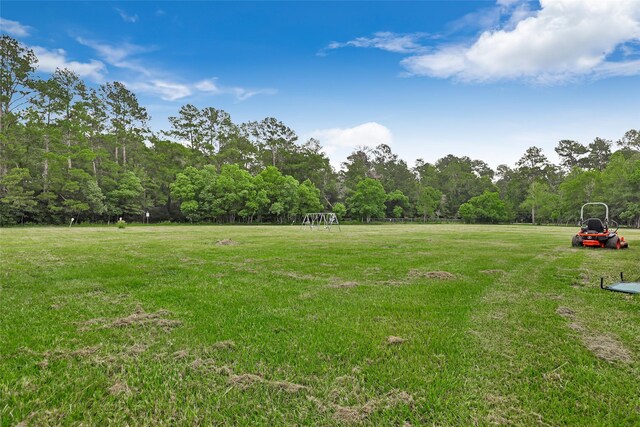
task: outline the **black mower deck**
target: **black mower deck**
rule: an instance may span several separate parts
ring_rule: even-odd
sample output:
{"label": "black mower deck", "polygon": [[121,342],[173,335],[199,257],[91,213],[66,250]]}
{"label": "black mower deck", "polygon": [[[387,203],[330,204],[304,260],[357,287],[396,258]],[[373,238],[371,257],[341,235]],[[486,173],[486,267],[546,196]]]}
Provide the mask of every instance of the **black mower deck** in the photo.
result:
{"label": "black mower deck", "polygon": [[628,282],[624,281],[624,277],[622,271],[620,274],[620,281],[608,286],[604,286],[604,278],[601,279],[600,287],[605,290],[610,290],[610,291],[626,293],[633,294],[640,294],[640,282]]}

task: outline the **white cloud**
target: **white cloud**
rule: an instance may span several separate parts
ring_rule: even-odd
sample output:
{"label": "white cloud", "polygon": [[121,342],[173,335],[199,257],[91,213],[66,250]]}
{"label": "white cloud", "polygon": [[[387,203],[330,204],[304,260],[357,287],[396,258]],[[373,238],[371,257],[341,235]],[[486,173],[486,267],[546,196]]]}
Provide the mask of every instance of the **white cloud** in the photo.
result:
{"label": "white cloud", "polygon": [[189,85],[163,80],[154,79],[147,81],[148,80],[141,81],[127,82],[123,83],[133,91],[138,91],[160,97],[162,100],[173,101],[178,100],[189,96],[193,93]]}
{"label": "white cloud", "polygon": [[508,7],[518,3],[522,1],[523,0],[497,0],[497,3],[499,6]]}
{"label": "white cloud", "polygon": [[266,95],[272,95],[278,92],[274,89],[269,88],[252,90],[240,87],[227,87],[218,85],[216,77],[199,81],[192,86],[198,91],[214,95],[229,94],[233,94],[238,101],[244,101],[254,96],[263,94]]}
{"label": "white cloud", "polygon": [[243,101],[259,94],[273,94],[277,92],[272,89],[266,89],[252,90],[236,87],[227,87],[216,85],[216,78],[202,80],[195,83],[174,82],[168,79],[154,78],[152,79],[136,80],[125,82],[125,84],[129,89],[160,97],[162,99],[168,101],[174,101],[194,95],[202,94],[215,95],[232,95],[239,101]]}
{"label": "white cloud", "polygon": [[480,29],[493,28],[499,25],[503,14],[508,8],[508,6],[503,6],[501,7],[485,7],[473,12],[467,14],[447,24],[448,33],[455,33],[462,30],[475,30]]}
{"label": "white cloud", "polygon": [[237,101],[243,101],[260,94],[276,94],[275,90],[270,88],[262,89],[248,89],[241,87],[230,87],[219,85],[216,78],[204,79],[194,83],[181,81],[169,72],[152,68],[146,66],[135,56],[143,53],[152,52],[158,48],[137,45],[126,42],[117,45],[113,45],[83,38],[77,36],[78,43],[94,49],[98,56],[110,65],[137,73],[127,78],[123,78],[130,89],[158,97],[167,101],[174,101],[198,94],[219,95],[233,95]]}
{"label": "white cloud", "polygon": [[83,45],[94,49],[99,56],[107,63],[114,66],[127,69],[141,73],[148,77],[153,73],[147,68],[134,59],[129,58],[137,54],[150,52],[156,49],[155,47],[142,46],[124,42],[116,46],[87,39],[77,36],[76,41]]}
{"label": "white cloud", "polygon": [[482,7],[455,20],[447,25],[448,33],[454,33],[460,31],[496,29],[502,26],[504,30],[512,28],[520,21],[530,16],[534,13],[530,8],[531,4],[531,0],[496,0],[496,6]]}
{"label": "white cloud", "polygon": [[1,31],[16,37],[25,37],[29,35],[32,29],[32,27],[27,26],[15,21],[10,20],[0,17],[0,29]]}
{"label": "white cloud", "polygon": [[[520,20],[499,30],[484,31],[472,45],[444,45],[433,52],[407,57],[401,63],[411,74],[476,82],[506,79],[523,79],[539,83],[559,83],[582,77],[597,77],[638,74],[637,61],[626,62],[614,61],[606,59],[617,47],[640,39],[640,0],[603,1],[599,0],[540,0],[541,9],[535,13],[518,5],[514,12],[520,14]],[[511,6],[517,2],[499,1],[499,6]]]}
{"label": "white cloud", "polygon": [[639,39],[637,43],[631,43],[624,45],[621,47],[621,51],[624,56],[632,56],[639,55],[640,53],[640,41]]}
{"label": "white cloud", "polygon": [[49,72],[53,72],[58,68],[63,69],[65,68],[75,72],[81,77],[85,77],[90,79],[95,82],[100,82],[104,81],[104,74],[106,70],[105,64],[98,60],[92,59],[88,62],[68,61],[66,50],[60,49],[49,50],[43,47],[37,46],[31,47],[38,59],[37,67],[40,71]]}
{"label": "white cloud", "polygon": [[198,82],[193,86],[198,90],[204,92],[208,92],[214,94],[219,94],[222,92],[216,83],[217,79],[213,78],[211,79],[206,79]]}
{"label": "white cloud", "polygon": [[601,78],[616,76],[632,76],[640,74],[640,60],[632,60],[634,61],[614,62],[606,62],[600,65],[594,69],[594,75],[597,77],[603,77]]}
{"label": "white cloud", "polygon": [[342,147],[354,148],[360,146],[374,147],[381,144],[386,144],[388,145],[392,143],[392,134],[390,130],[381,124],[374,122],[369,122],[350,128],[336,128],[312,131],[310,136],[321,141],[324,146],[333,148]]}
{"label": "white cloud", "polygon": [[243,101],[258,95],[275,95],[277,92],[277,90],[270,88],[252,90],[238,87],[232,87],[228,89],[236,98],[239,101]]}
{"label": "white cloud", "polygon": [[375,122],[368,122],[349,128],[335,128],[316,130],[304,136],[307,138],[314,138],[319,140],[323,147],[322,151],[330,158],[330,163],[336,170],[340,169],[342,164],[355,148],[360,147],[375,147],[381,144],[391,145],[393,141],[392,133],[387,127]]}
{"label": "white cloud", "polygon": [[350,41],[344,42],[332,42],[326,47],[319,51],[317,55],[324,56],[328,50],[331,50],[346,47],[369,48],[374,48],[396,53],[414,53],[424,51],[425,48],[419,42],[423,39],[430,37],[428,34],[424,33],[399,34],[391,32],[377,32],[371,37],[359,37]]}
{"label": "white cloud", "polygon": [[138,14],[130,15],[121,9],[117,8],[114,8],[118,13],[120,15],[124,22],[133,23],[137,22],[138,20]]}
{"label": "white cloud", "polygon": [[516,5],[515,7],[511,8],[506,7],[502,9],[502,13],[509,15],[509,18],[505,24],[503,29],[508,30],[512,30],[516,27],[519,22],[531,17],[535,16],[537,12],[530,8],[530,3],[525,2]]}

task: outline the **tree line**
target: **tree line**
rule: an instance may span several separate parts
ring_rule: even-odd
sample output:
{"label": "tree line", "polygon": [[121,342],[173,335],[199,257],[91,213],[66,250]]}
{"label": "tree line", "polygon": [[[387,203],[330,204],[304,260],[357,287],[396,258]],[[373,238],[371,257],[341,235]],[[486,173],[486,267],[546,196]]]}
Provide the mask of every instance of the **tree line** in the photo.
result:
{"label": "tree line", "polygon": [[266,222],[289,223],[312,211],[333,211],[339,216],[367,222],[373,218],[421,217],[425,220],[460,218],[467,222],[499,223],[503,222],[570,223],[577,221],[582,203],[602,200],[610,205],[611,217],[631,226],[640,227],[640,131],[631,129],[614,142],[599,138],[586,145],[570,140],[560,140],[555,150],[562,162],[553,165],[539,147],[530,147],[512,167],[504,164],[493,170],[484,161],[449,155],[431,163],[418,159],[412,168],[386,145],[356,148],[338,170],[334,171],[318,140],[300,141],[295,131],[274,117],[238,124],[223,110],[186,104],[169,119],[170,129],[152,133],[148,125],[150,117],[133,92],[117,81],[93,87],[69,70],[59,69],[46,78],[37,77],[37,58],[33,51],[7,35],[0,37],[0,224],[66,224],[72,216],[78,221],[109,222],[121,218],[141,222],[148,211],[153,221],[224,222]]}

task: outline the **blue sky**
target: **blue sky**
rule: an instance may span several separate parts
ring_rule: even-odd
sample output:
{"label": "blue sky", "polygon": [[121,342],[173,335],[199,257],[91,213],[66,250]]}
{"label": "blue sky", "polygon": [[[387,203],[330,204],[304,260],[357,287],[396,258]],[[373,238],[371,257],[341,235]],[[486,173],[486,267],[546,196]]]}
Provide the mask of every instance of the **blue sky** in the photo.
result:
{"label": "blue sky", "polygon": [[494,167],[501,163],[512,165],[530,145],[540,146],[552,160],[556,159],[553,149],[560,139],[574,139],[587,144],[597,137],[618,140],[628,129],[640,127],[640,0],[497,0],[489,1],[349,2],[68,2],[3,1],[0,11],[2,30],[34,49],[41,59],[40,72],[44,75],[64,65],[95,84],[118,79],[135,92],[152,117],[152,129],[168,129],[167,118],[188,102],[201,107],[211,106],[228,111],[236,123],[272,116],[288,124],[303,140],[316,136],[324,146],[336,166],[357,146],[385,143],[411,164],[417,157],[432,162],[449,153],[483,159]]}

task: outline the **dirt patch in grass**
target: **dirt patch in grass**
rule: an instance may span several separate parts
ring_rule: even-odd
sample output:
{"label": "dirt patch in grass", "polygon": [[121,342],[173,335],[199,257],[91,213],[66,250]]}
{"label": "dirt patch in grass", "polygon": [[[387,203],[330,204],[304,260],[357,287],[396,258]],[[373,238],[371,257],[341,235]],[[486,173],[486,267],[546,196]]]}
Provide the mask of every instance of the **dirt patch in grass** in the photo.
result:
{"label": "dirt patch in grass", "polygon": [[267,380],[261,375],[248,373],[238,374],[234,374],[231,368],[224,366],[220,367],[216,365],[214,359],[203,359],[197,358],[189,365],[193,369],[205,369],[219,375],[223,375],[228,377],[227,381],[232,387],[236,387],[242,390],[245,390],[257,384],[264,384],[272,388],[289,393],[297,393],[308,388],[306,386],[287,381],[279,381]]}
{"label": "dirt patch in grass", "polygon": [[579,323],[573,322],[568,325],[568,327],[571,329],[578,332],[586,332],[585,328]]}
{"label": "dirt patch in grass", "polygon": [[354,288],[360,285],[355,281],[346,281],[334,280],[327,286],[330,288],[341,289],[350,288]]}
{"label": "dirt patch in grass", "polygon": [[41,410],[36,412],[32,412],[23,420],[14,426],[17,427],[40,426],[47,425],[45,426],[54,425],[63,425],[62,421],[67,414],[60,409],[56,408],[52,410]]}
{"label": "dirt patch in grass", "polygon": [[49,360],[54,360],[76,358],[82,359],[87,358],[93,355],[99,351],[101,347],[100,345],[90,347],[86,347],[74,350],[64,349],[59,349],[51,350],[44,352],[41,356],[45,359],[40,362],[36,364],[42,368],[46,368],[49,364]]}
{"label": "dirt patch in grass", "polygon": [[395,406],[405,404],[403,405],[413,406],[414,400],[412,395],[406,392],[398,390],[393,390],[387,394],[384,400],[385,407],[389,408]]}
{"label": "dirt patch in grass", "polygon": [[398,345],[403,343],[407,341],[406,339],[396,336],[389,336],[386,341],[388,345]]}
{"label": "dirt patch in grass", "polygon": [[443,280],[449,280],[457,278],[454,274],[444,271],[425,271],[417,269],[413,269],[408,272],[408,276],[410,279],[423,278]]}
{"label": "dirt patch in grass", "polygon": [[399,286],[406,285],[407,283],[407,281],[403,280],[399,280],[392,279],[380,282],[379,281],[380,284],[390,286]]}
{"label": "dirt patch in grass", "polygon": [[166,317],[172,313],[166,310],[160,310],[154,313],[148,313],[138,304],[133,313],[128,316],[111,320],[102,318],[95,319],[91,319],[81,323],[80,331],[86,331],[95,325],[99,325],[103,328],[123,328],[135,326],[155,326],[161,328],[167,332],[183,323],[177,320],[173,320]]}
{"label": "dirt patch in grass", "polygon": [[218,342],[214,343],[212,347],[215,349],[222,350],[231,349],[235,348],[236,344],[233,340],[225,340]]}
{"label": "dirt patch in grass", "polygon": [[414,401],[412,395],[403,391],[393,390],[382,397],[371,399],[360,405],[348,406],[344,406],[333,404],[331,406],[334,411],[334,417],[337,421],[347,423],[356,423],[365,421],[370,415],[379,410],[386,409],[391,409],[397,406],[404,405],[413,406]]}
{"label": "dirt patch in grass", "polygon": [[282,275],[291,278],[298,280],[313,280],[318,279],[318,277],[313,275],[305,274],[294,272],[283,272]]}
{"label": "dirt patch in grass", "polygon": [[[320,399],[315,396],[307,395],[307,399],[315,404],[320,412],[329,413],[332,418],[340,423],[359,423],[366,422],[369,417],[374,413],[381,410],[390,409],[403,405],[407,405],[413,409],[414,400],[411,394],[400,390],[394,389],[383,395],[371,398],[368,394],[365,386],[359,379],[351,375],[344,375],[335,378],[331,389],[326,399]],[[345,405],[345,402],[354,402],[358,402],[354,404]],[[353,372],[358,373],[360,369],[354,369]]]}
{"label": "dirt patch in grass", "polygon": [[453,279],[456,277],[454,274],[444,271],[430,271],[425,274],[425,277],[435,279],[446,280]]}
{"label": "dirt patch in grass", "polygon": [[631,353],[620,341],[613,336],[609,334],[598,333],[590,330],[581,323],[575,319],[575,312],[570,308],[560,306],[556,311],[559,315],[571,321],[567,326],[577,333],[584,346],[597,357],[609,362],[617,362],[630,363],[633,361]]}
{"label": "dirt patch in grass", "polygon": [[189,354],[187,350],[181,350],[174,352],[172,355],[174,359],[178,360],[186,358]]}
{"label": "dirt patch in grass", "polygon": [[232,374],[229,378],[229,383],[240,388],[241,389],[245,389],[250,387],[256,384],[264,382],[261,376],[253,374],[244,374],[238,375]]}
{"label": "dirt patch in grass", "polygon": [[580,279],[583,284],[589,284],[591,280],[591,275],[585,272],[582,272],[580,275]]}
{"label": "dirt patch in grass", "polygon": [[363,270],[363,273],[368,276],[372,276],[380,274],[383,271],[381,267],[368,267]]}
{"label": "dirt patch in grass", "polygon": [[232,376],[232,371],[229,367],[225,366],[217,366],[213,359],[206,359],[196,358],[189,366],[193,369],[197,370],[201,369],[212,372],[219,375]]}
{"label": "dirt patch in grass", "polygon": [[567,307],[565,307],[561,306],[557,308],[556,313],[565,318],[572,319],[575,315],[575,311]]}
{"label": "dirt patch in grass", "polygon": [[235,241],[230,239],[223,239],[218,241],[217,240],[217,245],[224,246],[236,245],[239,243]]}
{"label": "dirt patch in grass", "polygon": [[132,389],[128,386],[126,382],[122,381],[116,381],[108,390],[111,395],[131,395],[132,393]]}
{"label": "dirt patch in grass", "polygon": [[306,387],[302,385],[286,381],[270,381],[268,384],[272,387],[284,391],[288,393],[297,393],[302,390],[306,389]]}
{"label": "dirt patch in grass", "polygon": [[144,353],[147,349],[148,348],[146,345],[137,343],[131,346],[126,349],[124,353],[126,355],[135,356]]}
{"label": "dirt patch in grass", "polygon": [[334,417],[337,421],[345,423],[355,423],[364,421],[368,417],[375,411],[375,407],[373,402],[367,402],[366,404],[359,406],[345,407],[337,405],[334,406]]}
{"label": "dirt patch in grass", "polygon": [[90,356],[94,354],[100,349],[100,345],[96,345],[98,346],[87,347],[72,351],[70,355],[74,357],[79,357],[81,358]]}
{"label": "dirt patch in grass", "polygon": [[593,333],[575,329],[580,333],[581,339],[586,348],[590,350],[597,357],[610,362],[616,362],[631,363],[632,359],[630,351],[619,341],[611,335]]}

